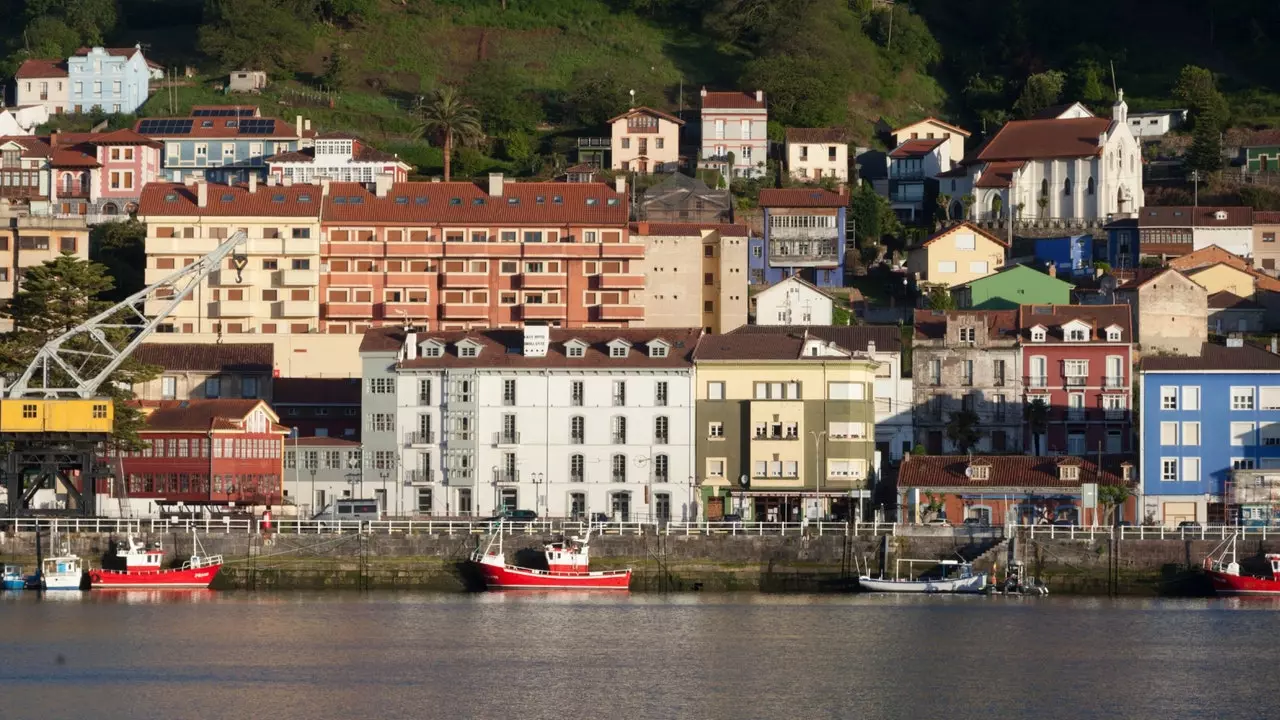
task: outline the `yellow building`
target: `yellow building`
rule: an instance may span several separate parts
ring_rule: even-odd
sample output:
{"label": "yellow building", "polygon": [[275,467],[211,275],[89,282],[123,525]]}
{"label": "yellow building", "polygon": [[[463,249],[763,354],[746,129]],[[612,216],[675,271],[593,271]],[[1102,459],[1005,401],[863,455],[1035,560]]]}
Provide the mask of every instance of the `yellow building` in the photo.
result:
{"label": "yellow building", "polygon": [[611,119],[611,169],[643,174],[676,172],[679,164],[679,131],[685,122],[676,117],[647,107],[638,107]]}
{"label": "yellow building", "polygon": [[1256,276],[1248,271],[1225,263],[1217,263],[1185,273],[1195,282],[1205,288],[1209,295],[1225,291],[1244,298],[1250,298],[1254,295]]}
{"label": "yellow building", "polygon": [[645,242],[645,256],[643,260],[645,325],[651,327],[701,327],[710,333],[726,333],[748,323],[748,228],[744,225],[688,223],[662,223],[640,222],[632,224],[631,235]]}
{"label": "yellow building", "polygon": [[856,353],[803,331],[781,335],[709,335],[702,339],[695,354],[697,460],[706,519],[713,520],[732,513],[754,521],[795,521],[830,516],[852,518],[858,513],[857,500],[870,498],[875,472],[875,420],[874,395],[876,362],[866,353]]}
{"label": "yellow building", "polygon": [[965,152],[965,139],[969,137],[971,133],[959,127],[945,122],[933,117],[928,117],[893,130],[893,146],[897,147],[908,140],[917,139],[949,139],[950,157],[952,167],[963,160]]}
{"label": "yellow building", "polygon": [[907,268],[915,277],[918,284],[938,285],[950,288],[993,274],[1005,265],[1008,244],[1002,239],[968,222],[962,222],[935,234],[909,251]]}

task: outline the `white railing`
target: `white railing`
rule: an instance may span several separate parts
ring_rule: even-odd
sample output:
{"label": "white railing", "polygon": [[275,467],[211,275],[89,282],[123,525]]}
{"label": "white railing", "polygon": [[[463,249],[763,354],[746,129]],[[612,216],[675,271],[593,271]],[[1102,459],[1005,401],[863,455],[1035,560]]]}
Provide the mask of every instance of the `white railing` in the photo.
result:
{"label": "white railing", "polygon": [[[1124,540],[1221,540],[1236,534],[1265,540],[1269,536],[1280,536],[1280,527],[1255,526],[1213,525],[1202,524],[1192,527],[1143,526],[1125,526],[1117,529],[1117,538]],[[1065,539],[1080,539],[1087,540],[1111,538],[1112,528],[1101,526],[1038,525],[1006,525],[1003,532],[1007,537],[1025,532],[1032,538]]]}

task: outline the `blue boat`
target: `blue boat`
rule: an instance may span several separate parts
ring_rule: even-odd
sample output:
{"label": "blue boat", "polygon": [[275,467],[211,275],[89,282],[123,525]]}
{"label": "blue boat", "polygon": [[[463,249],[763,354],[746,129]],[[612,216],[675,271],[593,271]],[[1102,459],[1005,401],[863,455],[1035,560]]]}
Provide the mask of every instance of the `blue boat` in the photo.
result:
{"label": "blue boat", "polygon": [[3,570],[3,575],[0,575],[0,589],[7,590],[22,590],[25,586],[25,582],[21,567],[17,565],[4,565]]}

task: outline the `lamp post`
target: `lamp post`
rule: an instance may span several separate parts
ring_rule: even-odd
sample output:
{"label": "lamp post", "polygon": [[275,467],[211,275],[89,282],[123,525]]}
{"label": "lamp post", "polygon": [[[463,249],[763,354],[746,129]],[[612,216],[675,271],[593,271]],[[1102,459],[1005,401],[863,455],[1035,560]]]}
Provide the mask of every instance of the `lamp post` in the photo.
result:
{"label": "lamp post", "polygon": [[[315,497],[315,479],[317,472],[317,468],[313,466],[309,470],[311,478],[310,499],[308,506],[314,509]],[[314,515],[317,513],[312,512],[308,514]]]}
{"label": "lamp post", "polygon": [[544,473],[534,472],[530,474],[530,478],[535,488],[535,504],[534,508],[535,514],[539,513],[541,505],[541,484],[544,479]]}
{"label": "lamp post", "polygon": [[494,515],[498,515],[499,502],[499,469],[497,465],[492,466],[492,481],[494,497],[493,507],[494,509]]}
{"label": "lamp post", "polygon": [[385,465],[379,469],[379,475],[382,481],[382,511],[385,515],[389,508],[388,509],[387,481],[391,473],[389,466]]}
{"label": "lamp post", "polygon": [[813,437],[815,449],[814,464],[815,470],[814,474],[815,480],[815,497],[817,501],[819,514],[822,512],[821,487],[821,481],[822,471],[821,464],[820,443],[827,435],[827,431],[810,431],[809,434]]}

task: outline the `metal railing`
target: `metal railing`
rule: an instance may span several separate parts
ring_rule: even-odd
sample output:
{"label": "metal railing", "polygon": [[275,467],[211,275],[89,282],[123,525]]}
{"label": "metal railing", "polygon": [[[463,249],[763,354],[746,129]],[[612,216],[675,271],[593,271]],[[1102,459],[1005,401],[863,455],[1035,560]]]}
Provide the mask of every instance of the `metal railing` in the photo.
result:
{"label": "metal railing", "polygon": [[1104,379],[1104,388],[1111,389],[1123,388],[1126,387],[1123,376],[1106,376]]}
{"label": "metal railing", "polygon": [[418,444],[435,444],[435,432],[427,430],[420,430],[418,431],[411,431],[406,433],[406,443],[411,445]]}
{"label": "metal railing", "polygon": [[494,445],[516,445],[520,443],[520,432],[513,432],[502,431],[494,433]]}
{"label": "metal railing", "polygon": [[434,482],[434,469],[409,469],[404,471],[405,483],[410,484],[430,483]]}
{"label": "metal railing", "polygon": [[1047,376],[1028,376],[1027,383],[1029,387],[1036,388],[1044,388],[1047,384]]}

